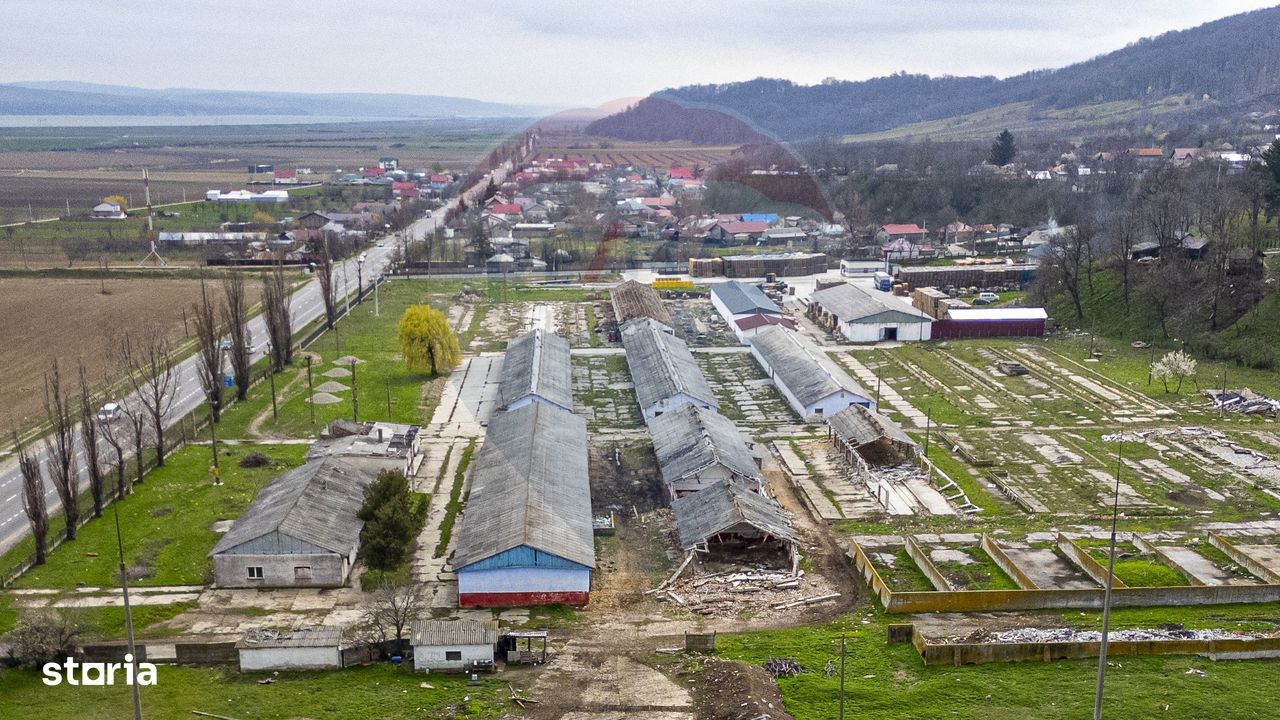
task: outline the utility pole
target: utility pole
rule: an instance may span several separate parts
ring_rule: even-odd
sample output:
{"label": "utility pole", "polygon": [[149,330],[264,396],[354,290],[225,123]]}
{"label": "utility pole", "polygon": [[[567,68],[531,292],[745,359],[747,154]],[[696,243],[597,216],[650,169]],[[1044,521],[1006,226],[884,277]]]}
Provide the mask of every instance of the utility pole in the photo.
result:
{"label": "utility pole", "polygon": [[307,354],[307,379],[309,392],[308,393],[308,405],[310,413],[310,421],[313,426],[315,422],[314,405],[314,392],[312,376],[312,356]]}
{"label": "utility pole", "polygon": [[268,372],[270,383],[273,417],[273,422],[278,422],[278,415],[275,383],[274,380],[275,374],[269,367],[267,372]]}
{"label": "utility pole", "polygon": [[1122,462],[1123,440],[1117,449],[1115,477],[1108,561],[1103,610],[1103,624],[1096,684],[1093,716],[1094,720],[1102,720],[1102,704],[1109,639],[1109,626],[1116,552],[1118,511]]}
{"label": "utility pole", "polygon": [[385,381],[386,392],[387,406],[387,416],[388,422],[391,418],[391,395],[390,382],[388,378]]}
{"label": "utility pole", "polygon": [[932,405],[931,403],[927,411],[927,417],[926,430],[924,440],[924,455],[927,460],[930,446],[931,424],[931,419]]}
{"label": "utility pole", "polygon": [[352,398],[353,422],[358,422],[358,393],[356,375],[356,361],[353,359],[350,364],[352,383]]}
{"label": "utility pole", "polygon": [[[213,415],[217,408],[218,403],[210,398],[210,408],[211,412],[209,422],[211,437],[212,463],[212,470],[214,481],[214,485],[221,485],[216,432],[216,422],[214,422]],[[219,383],[223,379],[219,377]]]}
{"label": "utility pole", "polygon": [[[136,652],[130,602],[128,593],[127,572],[123,549],[122,537],[119,519],[119,502],[112,503],[113,507],[119,557],[119,572],[121,581],[123,605],[125,616],[126,636],[129,662],[136,674]],[[139,689],[139,682],[131,683],[134,714],[135,720],[142,720]]]}

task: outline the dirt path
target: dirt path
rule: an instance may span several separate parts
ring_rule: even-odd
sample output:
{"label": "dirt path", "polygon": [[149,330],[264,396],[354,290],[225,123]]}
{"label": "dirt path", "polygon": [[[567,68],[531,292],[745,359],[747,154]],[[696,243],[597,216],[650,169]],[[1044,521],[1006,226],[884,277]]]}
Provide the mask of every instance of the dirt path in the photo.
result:
{"label": "dirt path", "polygon": [[[263,411],[253,418],[246,428],[246,434],[249,439],[262,440],[286,439],[288,436],[272,433],[262,433],[261,427],[271,415],[271,408],[267,407]],[[283,403],[288,394],[301,382],[305,379],[306,369],[302,368],[297,371],[292,379],[278,392],[277,403]]]}

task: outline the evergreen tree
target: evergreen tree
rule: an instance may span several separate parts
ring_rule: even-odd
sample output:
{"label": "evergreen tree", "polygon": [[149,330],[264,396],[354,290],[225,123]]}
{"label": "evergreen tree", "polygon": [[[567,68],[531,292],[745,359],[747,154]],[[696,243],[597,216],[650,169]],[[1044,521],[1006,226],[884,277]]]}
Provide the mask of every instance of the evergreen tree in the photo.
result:
{"label": "evergreen tree", "polygon": [[1008,129],[1004,129],[997,137],[991,148],[989,161],[992,165],[999,166],[1003,166],[1011,163],[1016,155],[1017,151],[1013,134]]}

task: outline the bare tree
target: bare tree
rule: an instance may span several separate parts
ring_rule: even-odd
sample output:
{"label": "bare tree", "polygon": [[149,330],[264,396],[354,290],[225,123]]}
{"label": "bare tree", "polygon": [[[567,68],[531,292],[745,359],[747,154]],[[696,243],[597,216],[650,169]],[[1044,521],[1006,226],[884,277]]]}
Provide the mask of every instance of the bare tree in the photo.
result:
{"label": "bare tree", "polygon": [[1194,204],[1193,192],[1185,172],[1180,168],[1168,166],[1151,172],[1143,181],[1139,191],[1139,205],[1144,220],[1154,240],[1158,243],[1162,262],[1173,254],[1165,251],[1179,248],[1182,238],[1189,232]]}
{"label": "bare tree", "polygon": [[101,517],[104,504],[104,481],[102,468],[100,462],[98,441],[100,424],[97,417],[97,410],[88,386],[84,365],[82,360],[79,365],[79,380],[80,394],[79,401],[81,438],[93,507],[93,518]]}
{"label": "bare tree", "polygon": [[156,466],[163,466],[165,458],[164,421],[176,398],[177,372],[173,361],[169,342],[160,332],[154,331],[141,341],[126,335],[122,343],[122,355],[129,381],[149,419],[156,448]]}
{"label": "bare tree", "polygon": [[337,318],[336,300],[333,270],[333,261],[331,256],[329,239],[326,235],[320,252],[317,256],[316,269],[326,313],[326,328],[332,329]]}
{"label": "bare tree", "polygon": [[50,522],[39,461],[35,456],[26,452],[15,431],[13,435],[14,444],[17,449],[22,480],[22,507],[30,525],[35,546],[35,565],[41,565],[46,561],[47,547],[47,539]]}
{"label": "bare tree", "polygon": [[287,286],[282,266],[277,264],[271,273],[263,276],[263,296],[264,316],[267,326],[270,346],[272,369],[279,373],[292,359],[292,333]]}
{"label": "bare tree", "polygon": [[248,316],[243,276],[238,273],[232,273],[223,283],[226,300],[225,313],[227,330],[230,338],[230,361],[236,387],[236,399],[241,402],[245,399],[251,383],[251,351],[252,339],[248,324]]}
{"label": "bare tree", "polygon": [[72,405],[61,384],[59,365],[55,357],[50,373],[45,374],[45,411],[52,431],[45,441],[47,467],[62,504],[66,522],[65,535],[67,540],[75,540],[79,522],[79,476],[75,461],[75,415]]}
{"label": "bare tree", "polygon": [[1120,272],[1122,295],[1125,308],[1129,309],[1132,285],[1131,278],[1133,248],[1138,240],[1138,228],[1137,211],[1131,207],[1126,205],[1110,215],[1108,230],[1112,258]]}
{"label": "bare tree", "polygon": [[200,362],[200,381],[210,407],[212,422],[219,422],[223,396],[223,362],[224,354],[220,343],[223,327],[219,320],[219,311],[210,300],[203,280],[201,286],[201,302],[193,307],[193,317],[199,348],[198,355]]}
{"label": "bare tree", "polygon": [[127,479],[127,471],[125,455],[126,443],[128,439],[123,431],[123,427],[115,421],[109,419],[99,424],[99,430],[102,437],[111,449],[115,458],[114,467],[116,474],[116,498],[122,500],[127,493],[128,488]]}
{"label": "bare tree", "polygon": [[424,608],[424,600],[420,584],[412,582],[386,580],[379,583],[373,592],[372,602],[365,611],[362,620],[377,629],[383,641],[394,640],[396,650],[402,650],[406,631],[419,616]]}

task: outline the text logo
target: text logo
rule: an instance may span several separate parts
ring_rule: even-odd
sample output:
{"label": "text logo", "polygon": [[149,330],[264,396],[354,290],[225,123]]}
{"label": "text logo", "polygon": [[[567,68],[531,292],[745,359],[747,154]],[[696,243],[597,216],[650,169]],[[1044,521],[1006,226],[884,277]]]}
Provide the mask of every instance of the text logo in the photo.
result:
{"label": "text logo", "polygon": [[43,684],[50,686],[57,686],[65,682],[69,685],[99,686],[119,684],[148,686],[157,684],[157,672],[155,664],[144,662],[137,663],[135,672],[134,656],[126,653],[123,663],[79,662],[69,657],[61,664],[53,662],[47,663],[43,666]]}

